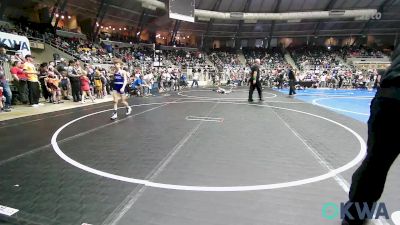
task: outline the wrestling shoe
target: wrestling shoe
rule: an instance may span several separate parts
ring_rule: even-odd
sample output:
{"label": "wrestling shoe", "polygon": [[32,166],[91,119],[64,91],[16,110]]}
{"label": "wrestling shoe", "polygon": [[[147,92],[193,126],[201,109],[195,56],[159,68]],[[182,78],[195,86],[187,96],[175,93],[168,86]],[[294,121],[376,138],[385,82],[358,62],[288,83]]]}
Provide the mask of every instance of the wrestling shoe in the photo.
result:
{"label": "wrestling shoe", "polygon": [[118,118],[117,113],[113,113],[110,119],[112,120],[116,120]]}
{"label": "wrestling shoe", "polygon": [[127,107],[127,110],[126,115],[130,115],[132,111],[132,108],[131,107]]}

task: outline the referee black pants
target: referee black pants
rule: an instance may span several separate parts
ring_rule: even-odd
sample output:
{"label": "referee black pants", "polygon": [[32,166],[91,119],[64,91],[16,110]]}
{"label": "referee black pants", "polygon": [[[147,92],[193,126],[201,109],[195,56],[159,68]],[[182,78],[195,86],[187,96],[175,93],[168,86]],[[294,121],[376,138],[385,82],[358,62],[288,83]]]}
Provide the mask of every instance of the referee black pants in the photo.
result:
{"label": "referee black pants", "polygon": [[289,86],[290,90],[289,91],[289,95],[291,95],[296,94],[295,87],[295,81],[293,80],[289,80]]}
{"label": "referee black pants", "polygon": [[[378,201],[382,194],[386,180],[387,175],[390,168],[400,152],[400,142],[397,130],[400,126],[400,99],[380,97],[375,97],[371,103],[371,111],[368,123],[367,155],[360,166],[352,176],[352,182],[349,194],[349,199],[348,204],[357,202],[362,205],[365,203],[369,205],[370,209],[374,203]],[[352,204],[348,211],[355,218],[344,218],[352,223],[349,224],[362,224],[363,218],[359,218],[355,204]]]}
{"label": "referee black pants", "polygon": [[253,101],[253,93],[256,88],[259,96],[259,99],[262,100],[262,89],[261,82],[256,82],[256,84],[253,84],[253,81],[249,81],[250,85],[249,96],[248,101]]}
{"label": "referee black pants", "polygon": [[71,78],[71,89],[74,103],[75,102],[81,101],[81,85],[79,80],[72,80]]}

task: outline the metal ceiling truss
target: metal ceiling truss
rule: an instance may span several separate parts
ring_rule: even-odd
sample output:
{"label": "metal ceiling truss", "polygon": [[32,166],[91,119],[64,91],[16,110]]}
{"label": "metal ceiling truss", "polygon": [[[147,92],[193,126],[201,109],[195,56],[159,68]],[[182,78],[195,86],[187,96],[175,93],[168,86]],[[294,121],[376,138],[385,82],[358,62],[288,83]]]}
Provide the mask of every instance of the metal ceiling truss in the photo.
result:
{"label": "metal ceiling truss", "polygon": [[[203,36],[207,38],[209,34],[209,33],[214,21],[214,19],[210,19],[207,24],[207,27],[205,32]],[[222,0],[216,0],[213,5],[212,10],[215,11],[220,7]],[[204,43],[204,41],[206,40],[202,39],[202,43]],[[205,47],[203,44],[202,47]]]}
{"label": "metal ceiling truss", "polygon": [[[324,9],[324,11],[328,11],[332,10],[334,5],[336,4],[337,0],[330,0],[327,5]],[[319,31],[321,28],[322,20],[319,20],[316,26],[315,27],[313,34],[315,36],[317,36],[319,32]]]}
{"label": "metal ceiling truss", "polygon": [[[275,26],[276,21],[272,21],[271,23],[271,27],[270,32],[268,38],[268,49],[270,49],[271,41],[273,34]],[[281,0],[277,0],[277,3],[276,4],[273,12],[276,13],[280,12],[279,11],[280,6],[281,4]]]}
{"label": "metal ceiling truss", "polygon": [[[93,25],[93,30],[92,28],[93,33],[92,38],[95,39],[99,33],[100,30],[100,24],[102,24],[104,18],[107,13],[109,6],[109,0],[101,0],[100,7],[99,7],[97,15]],[[98,24],[99,26],[97,26]]]}
{"label": "metal ceiling truss", "polygon": [[[53,20],[56,13],[57,9],[59,6],[61,2],[61,0],[57,0],[53,8],[52,12],[50,16],[50,20],[49,22],[50,24]],[[1,17],[1,13],[0,15]]]}
{"label": "metal ceiling truss", "polygon": [[[58,12],[61,13],[65,10],[68,0],[64,0],[61,5]],[[54,27],[54,33],[58,25],[59,21],[61,17],[60,15],[58,18],[57,16]]]}
{"label": "metal ceiling truss", "polygon": [[172,35],[171,37],[171,41],[174,42],[177,35],[177,33],[179,30],[181,24],[181,20],[175,20],[175,23]]}
{"label": "metal ceiling truss", "polygon": [[[234,43],[235,41],[235,47],[238,47],[239,45],[239,38],[242,31],[242,29],[244,22],[243,20],[240,20],[236,31],[235,38]],[[248,12],[251,4],[252,0],[246,0],[246,1],[243,11],[244,13]]]}
{"label": "metal ceiling truss", "polygon": [[148,14],[147,9],[144,8],[142,11],[141,15],[139,19],[139,23],[137,27],[135,35],[136,39],[139,39],[140,35],[142,32],[144,27],[147,23],[149,16],[148,18]]}
{"label": "metal ceiling truss", "polygon": [[[356,37],[352,45],[354,45],[359,41],[360,37],[364,37],[369,29],[370,29],[371,24],[375,21],[373,18],[370,18],[364,25],[360,32],[361,36]],[[393,4],[396,0],[385,0],[385,1],[381,3],[377,10],[379,13],[383,13],[384,8],[389,5]]]}
{"label": "metal ceiling truss", "polygon": [[[215,0],[214,6],[213,4],[212,10],[215,11],[219,8],[222,1],[223,0],[217,0],[216,2]],[[214,19],[210,19],[210,21],[208,21],[207,28],[205,34],[205,35],[209,35],[208,34],[212,25],[214,21]]]}

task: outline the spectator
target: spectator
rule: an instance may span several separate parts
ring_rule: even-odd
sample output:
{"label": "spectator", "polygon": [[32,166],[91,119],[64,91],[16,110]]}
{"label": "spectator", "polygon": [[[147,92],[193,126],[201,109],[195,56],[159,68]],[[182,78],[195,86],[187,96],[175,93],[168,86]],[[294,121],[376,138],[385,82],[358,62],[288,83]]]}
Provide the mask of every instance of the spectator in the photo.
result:
{"label": "spectator", "polygon": [[60,81],[53,71],[49,71],[48,76],[46,80],[46,86],[50,95],[51,95],[52,101],[55,104],[64,103],[60,100],[61,92],[61,91],[59,87]]}
{"label": "spectator", "polygon": [[4,109],[4,108],[3,101],[4,103],[3,97],[4,99],[3,92],[3,88],[4,87],[0,86],[0,112],[4,111],[6,112],[10,112],[10,110]]}
{"label": "spectator", "polygon": [[62,96],[64,100],[69,100],[69,96],[71,92],[71,85],[70,81],[68,77],[67,70],[66,72],[65,70],[61,72],[62,76],[61,81],[60,80],[61,84]]}
{"label": "spectator", "polygon": [[194,72],[191,86],[192,88],[195,83],[198,89],[199,84],[198,86],[199,75],[201,71],[199,68],[197,71],[195,69]]}
{"label": "spectator", "polygon": [[33,63],[34,63],[33,57],[30,55],[26,55],[25,57],[26,61],[24,64],[24,72],[27,74],[28,78],[29,99],[30,105],[33,107],[37,107],[42,104],[39,104],[40,92],[39,82],[38,77],[38,73]]}
{"label": "spectator", "polygon": [[[7,112],[11,111],[10,107],[11,103],[11,98],[12,96],[10,88],[8,84],[8,82],[5,77],[5,73],[4,72],[3,67],[0,66],[0,80],[1,96],[0,101],[2,102],[1,109],[6,112]],[[5,99],[5,104],[3,107],[3,93],[6,100]]]}
{"label": "spectator", "polygon": [[8,62],[10,61],[10,57],[6,54],[6,49],[4,47],[0,47],[0,61],[4,62]]}
{"label": "spectator", "polygon": [[39,80],[41,87],[42,95],[45,99],[47,101],[51,103],[52,102],[50,94],[48,91],[48,89],[46,86],[46,81],[48,74],[48,64],[46,63],[41,63],[39,69]]}
{"label": "spectator", "polygon": [[19,61],[14,61],[12,65],[13,66],[10,71],[14,79],[14,83],[17,86],[19,94],[19,101],[23,104],[27,104],[29,100],[28,80],[28,77],[26,73],[24,72],[23,67],[23,63],[22,63]]}
{"label": "spectator", "polygon": [[90,88],[90,80],[87,75],[87,73],[86,71],[82,71],[82,76],[80,78],[81,89],[82,95],[82,100],[81,102],[82,104],[85,103],[86,94],[94,103],[94,99],[91,93]]}
{"label": "spectator", "polygon": [[60,62],[57,66],[56,68],[59,73],[62,73],[62,71],[66,71],[68,68],[68,67],[65,62],[65,60],[66,59],[62,58],[61,57]]}
{"label": "spectator", "polygon": [[101,72],[98,70],[95,71],[94,82],[96,97],[99,98],[103,98],[103,94],[104,86],[102,81]]}
{"label": "spectator", "polygon": [[76,61],[74,60],[70,60],[69,63],[68,71],[68,75],[71,85],[73,101],[76,102],[77,102],[81,101],[81,93],[80,74],[80,68],[76,65]]}
{"label": "spectator", "polygon": [[151,92],[153,85],[154,81],[154,77],[153,72],[152,74],[150,70],[144,77],[143,75],[143,80],[146,86],[147,90],[147,91],[146,95],[150,95],[151,93]]}
{"label": "spectator", "polygon": [[143,81],[143,77],[141,74],[137,79],[136,77],[134,81],[131,85],[131,89],[137,93],[139,94],[137,95],[143,96],[144,92],[143,87],[144,83]]}

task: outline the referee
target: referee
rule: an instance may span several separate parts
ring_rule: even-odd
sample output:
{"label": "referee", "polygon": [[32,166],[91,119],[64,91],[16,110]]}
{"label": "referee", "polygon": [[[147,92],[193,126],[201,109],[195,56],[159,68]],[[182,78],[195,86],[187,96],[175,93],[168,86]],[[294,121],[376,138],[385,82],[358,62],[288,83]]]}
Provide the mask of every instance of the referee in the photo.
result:
{"label": "referee", "polygon": [[370,117],[368,121],[368,131],[367,154],[361,165],[355,172],[352,177],[352,182],[349,194],[349,200],[346,204],[352,217],[348,215],[342,220],[342,225],[361,225],[365,224],[365,218],[359,218],[355,202],[362,206],[367,203],[371,210],[372,204],[378,201],[382,194],[386,180],[387,175],[391,166],[398,156],[400,152],[400,142],[398,133],[394,129],[400,127],[400,45],[392,55],[392,64],[386,73],[382,76],[380,86],[374,98],[371,103],[370,110],[371,108]]}
{"label": "referee", "polygon": [[289,85],[290,89],[289,92],[289,96],[296,95],[295,86],[296,79],[295,74],[292,69],[289,68],[288,71]]}
{"label": "referee", "polygon": [[262,96],[262,89],[260,79],[260,72],[259,68],[260,64],[260,59],[255,59],[255,63],[251,68],[249,83],[250,85],[248,102],[253,102],[253,98],[252,98],[254,90],[255,89],[257,89],[260,101],[263,101]]}

